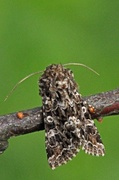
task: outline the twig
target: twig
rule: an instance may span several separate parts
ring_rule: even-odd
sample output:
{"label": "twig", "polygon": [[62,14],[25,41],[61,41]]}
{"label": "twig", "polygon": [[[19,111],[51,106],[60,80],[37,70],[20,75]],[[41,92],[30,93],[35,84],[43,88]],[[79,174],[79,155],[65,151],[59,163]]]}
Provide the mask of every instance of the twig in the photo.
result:
{"label": "twig", "polygon": [[90,96],[84,97],[84,101],[85,100],[91,105],[95,108],[95,112],[92,116],[93,119],[99,119],[97,118],[113,115],[119,115],[119,88],[111,91],[105,92]]}
{"label": "twig", "polygon": [[[42,107],[37,107],[29,110],[25,110],[18,112],[13,113],[6,115],[0,116],[0,153],[3,153],[6,149],[8,146],[8,139],[13,136],[16,136],[25,134],[37,131],[44,130],[44,123],[42,113]],[[107,92],[101,93],[98,94],[85,97],[82,98],[87,101],[88,101],[89,104],[93,106],[95,110],[93,114],[92,112],[92,118],[94,119],[98,119],[98,120],[103,117],[111,115],[118,115],[119,113],[119,89],[118,89]]]}

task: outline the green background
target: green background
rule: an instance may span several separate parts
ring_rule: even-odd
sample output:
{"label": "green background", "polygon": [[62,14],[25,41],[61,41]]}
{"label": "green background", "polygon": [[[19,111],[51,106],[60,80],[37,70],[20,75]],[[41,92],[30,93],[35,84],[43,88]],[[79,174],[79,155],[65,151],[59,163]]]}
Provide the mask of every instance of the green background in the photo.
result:
{"label": "green background", "polygon": [[[37,83],[39,76],[35,76],[21,84],[5,103],[3,101],[5,97],[12,88],[19,80],[32,72],[40,70],[44,70],[47,65],[54,63],[61,63],[76,62],[83,63],[95,69],[101,75],[99,76],[82,67],[70,67],[75,74],[75,78],[80,87],[80,91],[83,96],[100,92],[114,89],[118,87],[119,79],[119,1],[117,0],[65,0],[56,1],[30,0],[0,0],[0,113],[1,115],[42,105],[41,98],[38,94],[38,83]],[[44,138],[44,131],[17,137],[9,140],[9,147],[4,154],[0,156],[0,180],[36,180],[40,179],[45,180],[53,179],[51,180],[72,180],[79,179],[84,180],[88,179],[105,180],[119,179],[119,135],[118,131],[119,123],[119,116],[115,116],[105,118],[102,124],[96,122],[97,125],[106,149],[106,153],[105,157],[94,157],[87,155],[82,151],[71,161],[66,165],[60,167],[53,171],[49,167],[46,156]]]}

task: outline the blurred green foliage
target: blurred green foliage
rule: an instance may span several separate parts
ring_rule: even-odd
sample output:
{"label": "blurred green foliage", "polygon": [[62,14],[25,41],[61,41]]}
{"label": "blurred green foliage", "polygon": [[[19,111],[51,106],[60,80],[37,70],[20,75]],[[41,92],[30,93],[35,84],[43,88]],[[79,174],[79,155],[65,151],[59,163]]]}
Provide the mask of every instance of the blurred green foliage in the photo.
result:
{"label": "blurred green foliage", "polygon": [[[99,77],[82,67],[70,67],[75,74],[75,78],[80,87],[80,91],[82,95],[88,95],[117,88],[119,81],[119,0],[102,0],[98,1],[92,0],[72,0],[57,1],[21,0],[1,0],[0,3],[0,82],[0,115],[5,114],[42,105],[41,99],[38,94],[38,86],[37,82],[39,77],[35,76],[26,81],[18,87],[5,103],[3,101],[4,98],[16,82],[30,73],[43,69],[50,64],[55,63],[59,63],[78,62],[83,63],[95,69],[100,75]],[[44,131],[18,137],[10,139],[10,145],[8,149],[4,154],[0,156],[0,179],[5,180],[36,180],[40,179],[45,180],[67,180],[79,179],[84,180],[94,180],[92,179],[100,180],[111,179],[118,180],[119,178],[119,145],[117,142],[119,138],[118,130],[119,122],[119,117],[114,116],[105,118],[102,124],[96,122],[106,149],[106,153],[105,157],[94,157],[87,155],[82,151],[70,162],[66,165],[60,167],[53,171],[49,168],[46,156],[44,138]]]}

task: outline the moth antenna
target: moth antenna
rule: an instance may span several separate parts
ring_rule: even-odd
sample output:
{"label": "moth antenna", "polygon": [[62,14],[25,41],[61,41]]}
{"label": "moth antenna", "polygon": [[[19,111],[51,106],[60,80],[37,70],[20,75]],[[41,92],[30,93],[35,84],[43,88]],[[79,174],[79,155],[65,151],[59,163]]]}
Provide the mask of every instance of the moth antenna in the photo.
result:
{"label": "moth antenna", "polygon": [[82,66],[88,69],[98,75],[100,74],[98,73],[93,69],[86,65],[81,63],[66,63],[68,64],[64,64],[64,66],[68,66],[73,65],[78,66]]}
{"label": "moth antenna", "polygon": [[34,76],[34,75],[42,73],[42,71],[37,71],[39,72],[34,72],[25,77],[18,82],[12,89],[8,94],[4,100],[4,103],[8,98],[18,86],[20,84],[32,76]]}

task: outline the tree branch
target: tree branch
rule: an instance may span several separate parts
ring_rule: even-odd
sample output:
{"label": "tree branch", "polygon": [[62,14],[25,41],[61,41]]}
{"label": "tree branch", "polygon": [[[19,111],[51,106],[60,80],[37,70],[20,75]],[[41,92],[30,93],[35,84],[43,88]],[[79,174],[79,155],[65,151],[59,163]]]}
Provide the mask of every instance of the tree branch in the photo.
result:
{"label": "tree branch", "polygon": [[[44,130],[44,123],[42,113],[42,107],[37,107],[29,110],[25,110],[18,112],[13,113],[6,115],[0,116],[0,153],[3,153],[6,149],[8,146],[8,139],[13,136],[16,136],[25,134],[37,131]],[[94,111],[92,114],[92,118],[100,120],[103,117],[111,115],[118,115],[119,113],[119,89],[118,89],[107,92],[105,92],[85,97],[82,98],[88,102],[88,104],[89,104],[94,107]]]}

